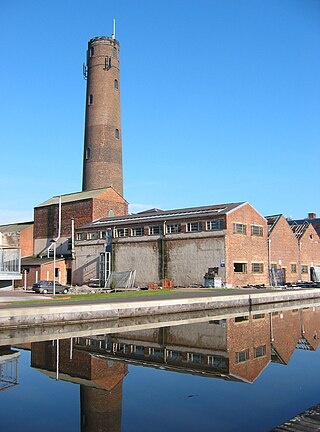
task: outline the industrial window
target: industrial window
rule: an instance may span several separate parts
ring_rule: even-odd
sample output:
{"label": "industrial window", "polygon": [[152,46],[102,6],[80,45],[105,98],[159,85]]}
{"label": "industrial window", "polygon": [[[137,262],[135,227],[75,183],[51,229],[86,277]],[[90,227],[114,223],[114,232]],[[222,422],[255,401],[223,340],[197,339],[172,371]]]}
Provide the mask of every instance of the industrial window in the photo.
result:
{"label": "industrial window", "polygon": [[264,269],[264,267],[263,263],[252,263],[252,272],[255,273],[263,273]]}
{"label": "industrial window", "polygon": [[166,230],[168,234],[176,233],[180,233],[181,231],[181,225],[179,224],[168,224]]}
{"label": "industrial window", "polygon": [[136,228],[132,228],[131,233],[132,236],[143,236],[144,232],[144,228],[142,227],[138,227]]}
{"label": "industrial window", "polygon": [[247,263],[234,263],[234,272],[237,273],[247,273]]}
{"label": "industrial window", "polygon": [[209,230],[220,230],[224,229],[224,220],[222,219],[214,219],[216,220],[211,220],[206,222],[206,229]]}
{"label": "industrial window", "polygon": [[253,314],[253,319],[261,319],[265,318],[265,314],[255,314],[254,316]]}
{"label": "industrial window", "polygon": [[86,149],[86,160],[89,160],[91,156],[91,148],[89,147],[87,148]]}
{"label": "industrial window", "polygon": [[266,355],[266,345],[261,345],[263,346],[255,347],[254,350],[254,358],[257,358],[262,357]]}
{"label": "industrial window", "polygon": [[307,274],[308,272],[308,266],[306,265],[302,265],[301,268],[301,273],[303,274]]}
{"label": "industrial window", "polygon": [[239,323],[248,321],[249,319],[249,317],[247,316],[237,316],[239,317],[235,317],[235,323]]}
{"label": "industrial window", "polygon": [[181,362],[182,358],[182,353],[178,351],[168,350],[167,351],[167,360],[169,360],[171,362]]}
{"label": "industrial window", "polygon": [[94,47],[90,47],[90,56],[91,58],[94,54]]}
{"label": "industrial window", "polygon": [[244,234],[246,234],[246,225],[241,223],[234,223],[233,226],[233,233]]}
{"label": "industrial window", "polygon": [[99,238],[102,239],[106,239],[106,231],[100,231],[100,235]]}
{"label": "industrial window", "polygon": [[291,273],[296,273],[297,271],[297,265],[294,263],[293,263],[290,265],[291,269]]}
{"label": "industrial window", "polygon": [[227,366],[227,362],[226,358],[218,356],[216,356],[208,355],[207,359],[207,363],[209,366],[216,367],[224,368]]}
{"label": "industrial window", "polygon": [[249,358],[249,349],[241,351],[240,352],[236,352],[236,363],[241,363],[247,361]]}
{"label": "industrial window", "polygon": [[116,78],[114,81],[114,88],[118,90],[118,81]]}
{"label": "industrial window", "polygon": [[162,234],[162,226],[160,225],[156,225],[154,226],[150,226],[149,230],[149,234],[152,235],[158,235]]}
{"label": "industrial window", "polygon": [[93,102],[93,96],[91,93],[89,96],[89,104],[90,106]]}
{"label": "industrial window", "polygon": [[115,138],[118,139],[119,139],[120,134],[119,133],[119,129],[115,129]]}
{"label": "industrial window", "polygon": [[96,237],[98,237],[96,232],[88,232],[87,235],[87,240],[93,240],[98,238]]}
{"label": "industrial window", "polygon": [[77,238],[76,236],[77,240],[82,241],[80,240],[84,240],[84,234],[82,233],[77,233]]}
{"label": "industrial window", "polygon": [[126,228],[120,228],[116,229],[116,236],[119,237],[127,237],[128,235],[128,229]]}
{"label": "industrial window", "polygon": [[263,236],[263,227],[261,226],[255,225],[251,225],[251,235],[254,236]]}
{"label": "industrial window", "polygon": [[202,223],[200,222],[194,222],[192,223],[187,223],[187,232],[198,232],[202,230]]}
{"label": "industrial window", "polygon": [[187,353],[187,359],[188,363],[199,364],[205,364],[205,360],[203,355],[199,353]]}

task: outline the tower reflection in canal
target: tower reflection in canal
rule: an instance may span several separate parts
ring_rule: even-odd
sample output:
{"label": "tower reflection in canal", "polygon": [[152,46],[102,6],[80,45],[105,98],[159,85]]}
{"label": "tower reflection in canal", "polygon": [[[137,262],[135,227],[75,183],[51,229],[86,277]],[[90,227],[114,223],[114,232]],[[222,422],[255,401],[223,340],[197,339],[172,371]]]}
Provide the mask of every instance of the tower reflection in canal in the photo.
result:
{"label": "tower reflection in canal", "polygon": [[81,421],[81,431],[107,430],[121,431],[122,403],[122,385],[130,364],[164,369],[182,373],[198,375],[232,381],[247,383],[253,383],[271,361],[287,365],[296,349],[316,350],[319,344],[320,318],[318,308],[311,307],[280,312],[252,313],[227,319],[213,320],[206,322],[167,327],[147,329],[131,332],[124,332],[86,337],[75,337],[58,341],[37,342],[31,344],[31,366],[39,370],[52,378],[68,381],[80,385]]}

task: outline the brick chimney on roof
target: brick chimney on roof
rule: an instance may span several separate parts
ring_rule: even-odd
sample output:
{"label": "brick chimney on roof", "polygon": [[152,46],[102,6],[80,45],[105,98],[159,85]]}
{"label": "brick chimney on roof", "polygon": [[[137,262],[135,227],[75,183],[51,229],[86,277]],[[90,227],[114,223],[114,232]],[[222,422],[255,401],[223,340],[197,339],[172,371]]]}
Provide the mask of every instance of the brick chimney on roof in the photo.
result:
{"label": "brick chimney on roof", "polygon": [[308,219],[316,219],[316,213],[308,213]]}

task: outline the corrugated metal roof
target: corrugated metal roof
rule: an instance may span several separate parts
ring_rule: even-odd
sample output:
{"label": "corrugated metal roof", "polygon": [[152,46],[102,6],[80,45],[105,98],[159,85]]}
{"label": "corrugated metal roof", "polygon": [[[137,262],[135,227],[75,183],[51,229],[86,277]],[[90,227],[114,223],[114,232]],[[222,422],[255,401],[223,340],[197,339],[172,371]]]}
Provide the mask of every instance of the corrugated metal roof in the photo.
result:
{"label": "corrugated metal roof", "polygon": [[0,225],[0,232],[3,233],[20,232],[25,229],[29,227],[35,223],[32,221],[28,222],[25,222],[12,224]]}
{"label": "corrugated metal roof", "polygon": [[95,228],[103,225],[107,225],[111,226],[117,224],[140,223],[148,221],[162,221],[168,219],[181,219],[187,216],[191,217],[204,216],[213,216],[224,215],[238,207],[244,204],[244,202],[239,203],[231,203],[207,206],[169,210],[153,209],[138,213],[125,216],[112,217],[99,219],[81,228]]}
{"label": "corrugated metal roof", "polygon": [[[110,188],[112,187],[108,185],[108,187],[100,189],[90,190],[91,191],[78,192],[62,195],[61,194],[61,203],[63,204],[65,203],[79,201],[93,198],[104,192]],[[51,198],[35,207],[36,208],[41,207],[48,206],[59,203],[59,198],[60,196],[55,196]]]}

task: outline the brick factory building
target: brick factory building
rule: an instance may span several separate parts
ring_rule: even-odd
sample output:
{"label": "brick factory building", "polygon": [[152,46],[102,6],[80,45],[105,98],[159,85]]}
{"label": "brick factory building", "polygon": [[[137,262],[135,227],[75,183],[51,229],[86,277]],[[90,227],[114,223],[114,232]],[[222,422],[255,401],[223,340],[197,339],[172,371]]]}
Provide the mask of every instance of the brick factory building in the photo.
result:
{"label": "brick factory building", "polygon": [[299,281],[310,281],[312,278],[312,273],[313,269],[320,268],[320,239],[313,225],[306,220],[288,220],[282,215],[275,215],[273,216],[267,216],[269,235],[269,268],[273,271],[282,271],[284,283],[295,283]]}
{"label": "brick factory building", "polygon": [[153,282],[158,283],[165,278],[172,279],[175,286],[201,285],[205,274],[211,267],[220,278],[225,286],[241,286],[249,284],[268,284],[267,224],[265,219],[247,202],[165,211],[155,209],[119,218],[106,218],[90,223],[76,231],[74,271],[73,282],[80,284],[87,283],[90,278],[99,278],[100,260],[106,249],[108,238],[112,237],[111,254],[110,260],[113,270],[118,271],[136,270],[136,285],[145,286]]}

